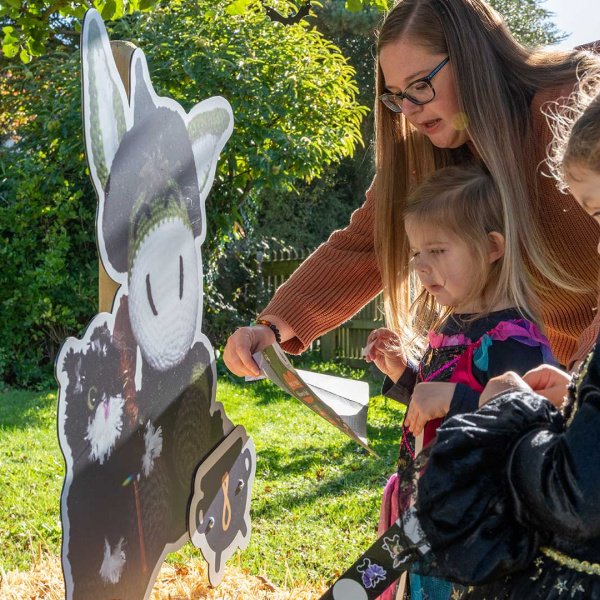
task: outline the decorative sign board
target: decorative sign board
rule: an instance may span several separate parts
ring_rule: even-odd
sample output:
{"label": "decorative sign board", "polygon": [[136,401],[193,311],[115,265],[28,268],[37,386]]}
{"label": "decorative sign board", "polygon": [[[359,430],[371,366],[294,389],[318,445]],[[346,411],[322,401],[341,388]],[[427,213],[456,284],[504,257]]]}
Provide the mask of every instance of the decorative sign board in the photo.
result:
{"label": "decorative sign board", "polygon": [[[69,338],[62,347],[55,367],[59,385],[58,436],[67,467],[60,506],[63,529],[62,558],[67,600],[141,600],[148,597],[165,556],[188,542],[189,505],[201,505],[206,514],[229,510],[227,535],[210,537],[208,558],[212,573],[222,572],[223,564],[238,546],[246,547],[250,534],[249,507],[255,464],[254,447],[241,427],[234,428],[220,403],[215,402],[216,380],[214,353],[201,329],[203,300],[201,247],[206,234],[205,201],[212,184],[219,154],[233,130],[233,116],[228,102],[218,96],[199,103],[188,114],[174,100],[157,96],[152,86],[144,54],[137,48],[131,57],[129,99],[119,76],[102,19],[95,9],[87,12],[82,27],[82,72],[84,129],[89,170],[98,197],[97,240],[100,258],[110,277],[120,285],[110,313],[96,314],[81,339]],[[201,500],[192,500],[195,473],[198,469]],[[225,477],[236,479],[226,490]]]}

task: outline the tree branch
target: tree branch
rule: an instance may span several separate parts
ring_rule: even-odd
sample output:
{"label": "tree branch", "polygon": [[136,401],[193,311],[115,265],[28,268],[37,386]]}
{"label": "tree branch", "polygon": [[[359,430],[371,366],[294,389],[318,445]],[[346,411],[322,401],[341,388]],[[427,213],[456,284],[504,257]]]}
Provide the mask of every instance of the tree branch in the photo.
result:
{"label": "tree branch", "polygon": [[50,6],[43,12],[41,16],[43,22],[44,21],[49,20],[50,16],[60,9],[65,3],[65,1],[63,0],[59,0]]}
{"label": "tree branch", "polygon": [[286,25],[292,25],[301,21],[305,17],[309,15],[311,7],[311,1],[307,0],[306,4],[300,7],[298,11],[295,16],[289,17],[285,17],[272,8],[263,5],[265,9],[267,16],[273,21],[279,22]]}

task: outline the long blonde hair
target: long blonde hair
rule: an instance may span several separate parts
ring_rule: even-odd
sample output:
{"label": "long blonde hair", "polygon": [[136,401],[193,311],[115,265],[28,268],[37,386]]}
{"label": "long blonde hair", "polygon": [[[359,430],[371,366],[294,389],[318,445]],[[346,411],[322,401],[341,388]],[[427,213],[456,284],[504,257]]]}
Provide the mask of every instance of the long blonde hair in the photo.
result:
{"label": "long blonde hair", "polygon": [[[539,314],[535,307],[536,299],[531,280],[524,267],[522,254],[505,255],[489,264],[489,234],[496,231],[506,238],[505,222],[499,190],[490,175],[478,164],[465,166],[452,166],[441,169],[431,174],[411,194],[407,200],[403,216],[421,229],[432,228],[440,229],[463,241],[469,248],[472,260],[471,268],[477,273],[478,283],[464,301],[479,301],[481,308],[476,317],[487,314],[502,302],[507,301],[525,317],[541,325]],[[401,296],[405,301],[399,312],[402,346],[417,361],[426,341],[427,333],[431,330],[437,331],[443,323],[454,312],[454,307],[442,307],[436,300],[420,283],[409,260],[402,265],[400,276]],[[503,281],[510,281],[510,288],[503,287]]]}
{"label": "long blonde hair", "polygon": [[[400,0],[386,17],[378,36],[378,55],[385,46],[402,38],[413,41],[435,54],[447,54],[450,58],[456,81],[459,105],[471,143],[495,182],[501,199],[506,246],[506,260],[515,265],[517,255],[527,256],[537,272],[532,280],[535,289],[541,290],[552,284],[580,292],[585,284],[572,279],[559,264],[540,234],[537,214],[539,210],[534,174],[526,172],[524,164],[533,154],[533,143],[530,104],[537,90],[575,82],[577,69],[597,69],[600,62],[583,52],[526,49],[512,37],[499,14],[481,0]],[[472,152],[465,146],[455,149],[439,149],[413,128],[403,115],[394,113],[380,103],[376,103],[375,245],[383,283],[385,313],[388,326],[401,332],[401,308],[406,305],[402,266],[408,260],[403,220],[406,199],[411,189],[429,173],[442,167],[474,160]],[[502,273],[499,284],[506,289],[518,289],[517,273],[511,268]],[[376,87],[378,96],[386,91],[382,70],[378,63]]]}

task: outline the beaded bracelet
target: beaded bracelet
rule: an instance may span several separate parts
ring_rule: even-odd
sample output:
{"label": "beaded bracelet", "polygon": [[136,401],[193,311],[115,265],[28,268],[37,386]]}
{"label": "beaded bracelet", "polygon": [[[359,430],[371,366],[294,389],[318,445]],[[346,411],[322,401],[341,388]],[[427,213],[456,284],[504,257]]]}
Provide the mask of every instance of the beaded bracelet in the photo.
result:
{"label": "beaded bracelet", "polygon": [[277,327],[272,323],[266,320],[261,319],[257,320],[256,320],[252,323],[253,327],[255,325],[263,325],[267,326],[272,330],[275,335],[276,341],[277,343],[281,343],[281,338],[280,333]]}

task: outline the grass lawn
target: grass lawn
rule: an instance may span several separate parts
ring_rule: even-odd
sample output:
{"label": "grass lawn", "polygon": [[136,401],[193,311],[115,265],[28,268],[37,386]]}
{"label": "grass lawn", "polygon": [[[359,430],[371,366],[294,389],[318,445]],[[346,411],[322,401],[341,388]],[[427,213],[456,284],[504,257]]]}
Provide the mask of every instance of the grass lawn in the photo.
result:
{"label": "grass lawn", "polygon": [[[253,528],[250,546],[241,556],[241,566],[254,574],[263,574],[277,584],[306,583],[332,579],[336,573],[349,566],[374,539],[382,490],[389,474],[394,473],[402,412],[399,404],[380,396],[372,398],[369,416],[369,442],[381,458],[374,458],[311,411],[267,382],[238,383],[224,376],[219,379],[217,397],[234,423],[244,425],[254,441],[258,457],[251,512]],[[64,469],[56,434],[56,393],[11,391],[0,394],[0,564],[5,571],[28,568],[32,561],[32,548],[37,552],[38,544],[49,553],[58,555],[60,551],[59,501]],[[366,373],[329,364],[312,366],[316,370],[338,374],[342,369],[346,376],[359,377]],[[182,563],[186,557],[200,554],[190,544],[169,559]],[[378,383],[371,382],[372,393],[378,393]]]}

